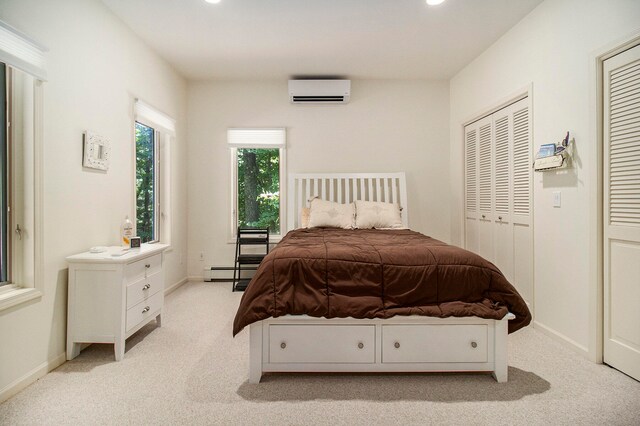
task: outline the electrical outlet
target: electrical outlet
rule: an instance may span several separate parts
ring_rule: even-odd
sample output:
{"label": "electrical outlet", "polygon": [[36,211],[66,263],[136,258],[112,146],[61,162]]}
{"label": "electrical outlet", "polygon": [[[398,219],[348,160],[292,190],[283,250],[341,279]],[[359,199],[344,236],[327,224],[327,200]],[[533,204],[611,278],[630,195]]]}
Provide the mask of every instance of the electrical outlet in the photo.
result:
{"label": "electrical outlet", "polygon": [[204,261],[204,253],[202,252],[200,252],[199,259],[200,261]]}
{"label": "electrical outlet", "polygon": [[553,207],[558,208],[562,207],[561,206],[561,192],[559,191],[554,191],[553,194]]}

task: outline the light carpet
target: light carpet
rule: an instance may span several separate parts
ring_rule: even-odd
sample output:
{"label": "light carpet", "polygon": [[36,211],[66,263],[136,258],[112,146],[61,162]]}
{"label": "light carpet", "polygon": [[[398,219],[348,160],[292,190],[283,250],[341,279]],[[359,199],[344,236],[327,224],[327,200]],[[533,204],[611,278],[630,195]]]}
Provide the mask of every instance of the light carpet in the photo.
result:
{"label": "light carpet", "polygon": [[413,424],[554,424],[640,425],[640,383],[609,367],[591,363],[530,327],[509,336],[509,382],[500,385],[488,374],[332,374],[287,374],[265,375],[261,384],[248,384],[248,329],[235,338],[231,338],[232,322],[241,294],[230,292],[230,284],[206,283],[188,283],[167,297],[162,329],[150,324],[128,340],[124,361],[115,363],[112,345],[92,345],[80,354],[0,406],[0,425],[118,424],[331,425]]}

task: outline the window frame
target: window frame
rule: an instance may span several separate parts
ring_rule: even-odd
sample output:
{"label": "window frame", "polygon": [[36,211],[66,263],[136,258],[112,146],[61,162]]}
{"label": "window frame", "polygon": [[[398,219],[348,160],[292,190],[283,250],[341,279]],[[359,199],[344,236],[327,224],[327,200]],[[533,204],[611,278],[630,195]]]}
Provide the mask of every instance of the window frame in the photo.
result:
{"label": "window frame", "polygon": [[[8,204],[11,209],[7,222],[8,240],[8,251],[12,253],[8,262],[11,273],[10,280],[0,287],[0,312],[13,307],[42,297],[44,293],[43,274],[43,162],[43,89],[44,81],[26,71],[25,74],[33,78],[32,99],[28,101],[33,105],[32,114],[33,134],[30,138],[23,135],[25,143],[31,144],[33,170],[29,176],[25,175],[18,178],[16,174],[17,170],[14,164],[16,160],[15,136],[18,126],[8,124],[7,141],[10,148],[7,157],[9,175]],[[14,238],[17,216],[22,216],[23,211],[16,203],[16,195],[25,189],[15,187],[21,184],[27,185],[31,179],[33,186],[32,190],[33,199],[29,201],[28,208],[32,210],[33,219],[27,224],[21,224],[21,228],[31,237],[33,250],[28,259],[24,258],[24,246],[21,239]],[[7,69],[7,82],[11,82],[12,86],[7,89],[7,95],[13,97],[13,90],[14,70],[19,69],[10,64],[5,62]],[[14,124],[13,115],[16,107],[9,99],[7,110],[7,122]],[[32,264],[28,271],[24,270],[25,263]]]}
{"label": "window frame", "polygon": [[[12,283],[0,286],[0,312],[42,297],[44,292],[43,265],[43,182],[43,86],[46,79],[45,58],[46,48],[19,31],[0,20],[0,61],[12,69],[20,70],[32,78],[32,87],[28,90],[32,98],[25,100],[30,108],[29,116],[23,117],[29,120],[29,133],[21,136],[31,151],[32,167],[26,180],[26,173],[19,182],[25,185],[21,190],[32,193],[32,198],[26,209],[30,210],[31,220],[28,224],[31,228],[26,236],[31,238],[29,251],[24,251],[24,245],[12,242],[10,250],[15,252],[22,249],[24,253],[19,257],[14,254],[12,264]],[[14,235],[13,220],[8,230],[10,238]],[[22,270],[15,271],[16,260],[21,261]],[[10,133],[9,138],[13,138],[14,128],[19,126],[9,126]],[[11,216],[15,216],[16,209],[12,209]],[[8,161],[14,162],[13,153]],[[16,179],[12,179],[12,184],[16,186]]]}
{"label": "window frame", "polygon": [[[279,213],[280,227],[279,234],[271,234],[269,239],[271,243],[278,243],[286,233],[286,146],[277,147],[269,146],[249,145],[240,149],[279,149],[279,193],[280,209]],[[237,156],[237,151],[240,147],[230,146],[231,183],[230,188],[231,200],[229,237],[228,242],[234,244],[236,243],[238,223],[238,174],[237,169],[238,165]]]}
{"label": "window frame", "polygon": [[2,272],[0,272],[0,288],[11,283],[13,264],[12,236],[13,224],[11,218],[11,213],[13,185],[12,148],[12,141],[10,124],[12,111],[11,92],[11,67],[1,62],[0,67],[4,66],[4,87],[2,91],[4,98],[0,100],[4,105],[4,120],[1,121],[4,128],[4,146],[0,146],[0,166],[3,170],[0,180],[0,193],[4,191],[4,199],[0,199],[0,227],[5,227],[4,231],[6,240],[7,241],[3,241],[1,229],[0,232],[0,271],[4,271],[7,280],[2,280]]}
{"label": "window frame", "polygon": [[154,124],[138,116],[134,121],[134,157],[133,161],[134,177],[134,210],[133,221],[135,234],[137,235],[137,196],[136,192],[137,170],[137,150],[136,129],[136,124],[140,124],[153,130],[153,151],[154,149],[153,174],[153,239],[144,243],[151,244],[163,241],[163,236],[161,231],[162,203],[161,201],[162,197],[161,181],[160,177],[162,172],[162,168],[160,145],[160,140],[164,135]]}
{"label": "window frame", "polygon": [[134,232],[137,232],[136,162],[136,122],[154,129],[154,148],[156,155],[154,166],[157,170],[154,174],[154,182],[156,193],[155,208],[156,220],[154,226],[157,226],[154,240],[145,244],[161,243],[168,245],[166,252],[172,251],[171,243],[172,229],[171,201],[172,197],[171,173],[172,161],[171,152],[176,136],[176,125],[174,119],[138,98],[133,98],[132,143],[132,163],[131,167],[132,179],[132,210],[130,216],[134,225]]}

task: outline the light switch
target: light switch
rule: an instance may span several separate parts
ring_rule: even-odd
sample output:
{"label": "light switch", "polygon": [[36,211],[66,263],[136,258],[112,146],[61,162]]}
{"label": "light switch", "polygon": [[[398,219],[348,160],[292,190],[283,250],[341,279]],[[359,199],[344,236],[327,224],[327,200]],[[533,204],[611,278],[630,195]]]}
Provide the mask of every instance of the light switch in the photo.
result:
{"label": "light switch", "polygon": [[560,208],[561,206],[561,192],[559,191],[554,191],[553,194],[553,207]]}

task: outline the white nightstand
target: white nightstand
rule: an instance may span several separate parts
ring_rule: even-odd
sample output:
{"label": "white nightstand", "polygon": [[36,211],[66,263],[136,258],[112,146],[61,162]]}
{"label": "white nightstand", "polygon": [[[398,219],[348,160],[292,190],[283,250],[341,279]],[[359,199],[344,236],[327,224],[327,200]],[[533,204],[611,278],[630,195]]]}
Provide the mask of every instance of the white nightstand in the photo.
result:
{"label": "white nightstand", "polygon": [[144,244],[141,248],[129,250],[126,254],[118,256],[124,250],[120,247],[109,247],[107,251],[102,253],[93,253],[87,252],[67,257],[69,265],[67,334],[67,359],[71,360],[79,354],[81,343],[114,343],[115,358],[118,362],[123,358],[126,339],[155,318],[160,327],[164,296],[164,281],[163,252],[168,246],[164,244]]}

